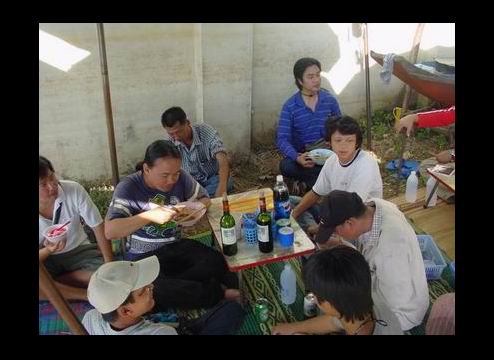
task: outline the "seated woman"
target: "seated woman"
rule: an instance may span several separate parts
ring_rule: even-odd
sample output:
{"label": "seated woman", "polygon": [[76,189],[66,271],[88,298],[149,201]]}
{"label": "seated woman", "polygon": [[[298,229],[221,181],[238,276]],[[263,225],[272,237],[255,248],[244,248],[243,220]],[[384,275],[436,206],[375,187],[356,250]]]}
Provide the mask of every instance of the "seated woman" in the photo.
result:
{"label": "seated woman", "polygon": [[165,311],[170,307],[187,308],[212,307],[224,298],[231,300],[238,300],[240,296],[237,277],[228,271],[223,254],[194,240],[180,238],[180,228],[175,220],[180,212],[180,201],[200,201],[206,206],[210,206],[210,200],[205,189],[185,171],[181,169],[181,159],[179,151],[170,141],[156,140],[146,150],[144,161],[137,165],[136,172],[123,179],[116,187],[105,221],[105,231],[108,238],[115,239],[130,236],[130,248],[126,254],[126,260],[134,261],[154,255],[158,257],[160,264],[160,273],[154,282],[156,303],[154,311]]}

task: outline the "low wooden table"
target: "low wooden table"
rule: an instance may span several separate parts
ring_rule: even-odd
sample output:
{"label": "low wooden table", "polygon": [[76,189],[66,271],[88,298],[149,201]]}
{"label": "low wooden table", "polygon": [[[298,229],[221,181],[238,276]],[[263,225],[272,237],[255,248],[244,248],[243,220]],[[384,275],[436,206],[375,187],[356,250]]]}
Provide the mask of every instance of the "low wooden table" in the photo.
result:
{"label": "low wooden table", "polygon": [[429,174],[431,176],[437,180],[435,185],[425,202],[424,207],[425,208],[427,208],[434,193],[436,191],[439,184],[440,183],[453,192],[455,192],[455,175],[447,175],[437,172],[432,171],[432,168],[425,169]]}
{"label": "low wooden table", "polygon": [[[225,256],[228,266],[231,271],[238,271],[265,264],[282,261],[290,258],[300,256],[311,253],[315,250],[315,245],[308,237],[295,220],[291,217],[291,226],[294,231],[294,244],[290,247],[282,247],[276,239],[271,253],[261,253],[257,244],[253,245],[247,244],[243,239],[237,240],[238,253],[233,256]],[[239,194],[229,195],[230,212],[234,215],[236,213],[239,218],[238,213],[253,212],[257,210],[259,201],[259,189]],[[220,220],[222,215],[222,197],[212,199],[212,203],[207,212],[207,216],[213,232],[215,240],[220,250],[222,249],[220,224]],[[264,192],[266,198],[267,210],[273,210],[273,193],[271,189],[265,187]]]}

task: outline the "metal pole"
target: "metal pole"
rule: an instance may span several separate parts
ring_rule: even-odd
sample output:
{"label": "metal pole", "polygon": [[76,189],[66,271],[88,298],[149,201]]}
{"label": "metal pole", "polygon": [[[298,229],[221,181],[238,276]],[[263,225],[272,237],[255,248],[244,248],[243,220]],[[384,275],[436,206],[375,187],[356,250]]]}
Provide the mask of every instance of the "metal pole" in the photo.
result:
{"label": "metal pole", "polygon": [[118,166],[116,150],[113,120],[110,91],[106,53],[106,48],[103,24],[101,23],[97,23],[98,42],[99,44],[100,61],[102,77],[106,117],[107,131],[111,159],[112,181],[114,186],[118,185],[119,179]]}
{"label": "metal pole", "polygon": [[88,333],[70,307],[54,283],[50,275],[46,269],[43,263],[39,262],[39,286],[48,299],[58,312],[69,328],[72,333],[76,335],[88,335]]}
{"label": "metal pole", "polygon": [[[413,65],[416,63],[420,46],[420,43],[425,23],[419,23],[417,27],[413,41],[413,45],[411,51],[410,57],[410,61]],[[411,87],[408,85],[406,85],[404,99],[403,99],[401,115],[402,113],[402,117],[408,109],[409,102],[411,97]],[[401,170],[404,162],[403,156],[406,150],[409,146],[408,139],[404,133],[405,141],[404,146],[402,146],[399,161],[397,172],[398,176],[401,174]]]}
{"label": "metal pole", "polygon": [[368,39],[368,32],[367,23],[362,23],[363,31],[364,53],[365,67],[365,71],[366,93],[366,102],[367,124],[367,149],[372,151],[371,140],[372,142],[371,131],[372,122],[371,115],[371,111],[370,88],[369,62]]}

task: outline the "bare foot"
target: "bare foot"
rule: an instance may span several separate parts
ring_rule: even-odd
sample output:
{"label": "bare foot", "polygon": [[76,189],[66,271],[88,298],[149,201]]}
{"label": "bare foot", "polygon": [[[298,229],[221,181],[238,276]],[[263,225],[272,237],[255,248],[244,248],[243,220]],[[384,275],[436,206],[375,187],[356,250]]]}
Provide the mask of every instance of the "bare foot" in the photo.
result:
{"label": "bare foot", "polygon": [[241,304],[242,304],[242,297],[241,292],[237,289],[226,289],[224,293],[224,297],[226,300],[235,301]]}

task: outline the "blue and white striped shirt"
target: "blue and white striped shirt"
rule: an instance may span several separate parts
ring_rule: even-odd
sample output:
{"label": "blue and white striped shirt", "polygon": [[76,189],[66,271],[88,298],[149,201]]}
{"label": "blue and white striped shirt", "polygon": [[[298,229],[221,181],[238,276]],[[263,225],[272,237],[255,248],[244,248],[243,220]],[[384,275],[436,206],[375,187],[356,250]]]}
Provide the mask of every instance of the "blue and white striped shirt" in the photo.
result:
{"label": "blue and white striped shirt", "polygon": [[215,155],[219,152],[227,152],[224,145],[217,130],[211,126],[203,123],[191,125],[193,140],[190,150],[183,142],[172,140],[180,152],[182,160],[182,168],[188,172],[194,179],[204,186],[206,182],[210,177],[218,174],[219,170],[219,165]]}
{"label": "blue and white striped shirt", "polygon": [[325,138],[325,123],[329,116],[338,115],[342,115],[336,98],[324,89],[320,89],[318,100],[314,112],[304,103],[300,90],[286,101],[282,108],[278,125],[277,136],[277,145],[283,155],[294,160],[298,157],[298,153],[305,151],[305,146]]}

